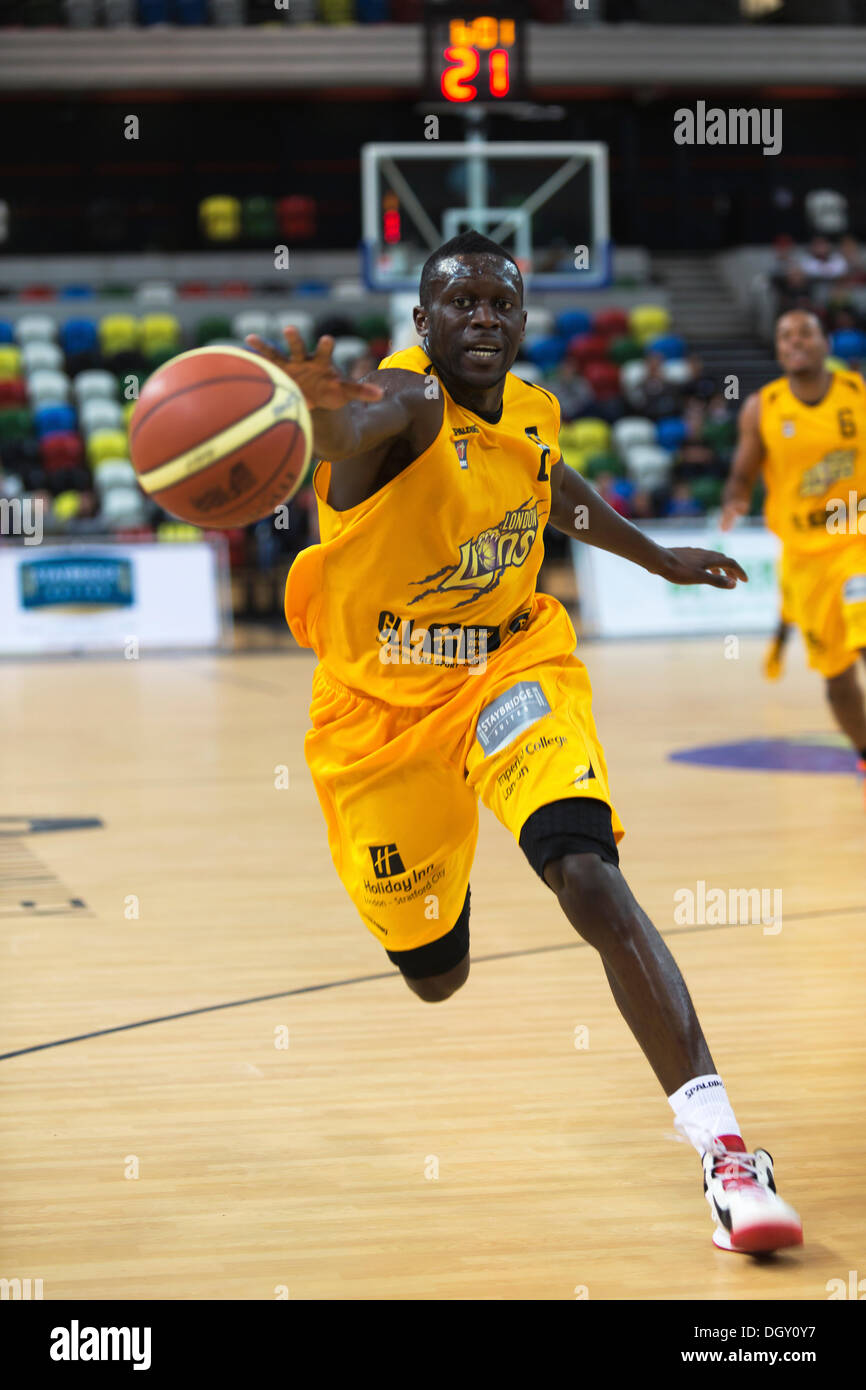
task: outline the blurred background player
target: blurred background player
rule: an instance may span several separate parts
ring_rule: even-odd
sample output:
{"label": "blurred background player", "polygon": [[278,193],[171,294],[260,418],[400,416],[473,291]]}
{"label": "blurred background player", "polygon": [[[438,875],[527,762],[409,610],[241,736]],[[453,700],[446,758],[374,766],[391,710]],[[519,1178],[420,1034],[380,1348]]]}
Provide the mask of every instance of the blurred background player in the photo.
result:
{"label": "blurred background player", "polygon": [[859,527],[866,524],[866,459],[863,446],[866,429],[866,385],[858,372],[826,369],[829,345],[816,314],[796,309],[780,316],[776,329],[776,353],[785,373],[748,398],[740,415],[738,445],[723,496],[722,530],[727,530],[749,510],[754,485],[762,472],[766,489],[765,521],[783,542],[780,578],[786,614],[803,633],[810,666],[824,677],[828,703],[836,721],[858,754],[858,771],[866,775],[866,706],[857,673],[858,655],[866,657],[866,536]]}

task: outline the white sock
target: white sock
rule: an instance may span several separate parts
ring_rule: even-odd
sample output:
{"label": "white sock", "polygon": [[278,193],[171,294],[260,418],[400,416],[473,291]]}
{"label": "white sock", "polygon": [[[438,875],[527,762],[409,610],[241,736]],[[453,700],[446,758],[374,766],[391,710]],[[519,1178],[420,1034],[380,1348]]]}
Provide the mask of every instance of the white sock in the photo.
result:
{"label": "white sock", "polygon": [[700,1156],[710,1148],[713,1140],[721,1136],[740,1136],[740,1130],[721,1079],[716,1073],[693,1078],[668,1098],[675,1115],[676,1128],[685,1134]]}

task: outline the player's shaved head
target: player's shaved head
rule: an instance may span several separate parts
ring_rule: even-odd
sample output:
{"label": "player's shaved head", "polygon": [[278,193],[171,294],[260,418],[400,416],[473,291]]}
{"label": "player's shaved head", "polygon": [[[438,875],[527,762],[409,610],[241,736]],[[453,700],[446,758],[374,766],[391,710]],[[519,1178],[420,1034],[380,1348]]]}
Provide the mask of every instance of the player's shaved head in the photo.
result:
{"label": "player's shaved head", "polygon": [[826,371],[824,366],[829,347],[823,326],[815,313],[805,309],[794,309],[782,314],[776,324],[775,344],[777,357],[788,377],[803,382],[817,380]]}
{"label": "player's shaved head", "polygon": [[776,325],[776,337],[794,331],[807,331],[816,336],[826,339],[823,326],[817,314],[811,310],[803,309],[795,309],[784,312],[778,319]]}
{"label": "player's shaved head", "polygon": [[466,257],[484,257],[491,262],[504,264],[519,289],[521,304],[523,300],[524,290],[521,272],[513,258],[502,246],[476,231],[468,231],[450,239],[429,256],[422,269],[419,290],[419,299],[422,307],[429,308],[438,283],[446,283],[455,276],[466,272],[469,268],[463,263]]}

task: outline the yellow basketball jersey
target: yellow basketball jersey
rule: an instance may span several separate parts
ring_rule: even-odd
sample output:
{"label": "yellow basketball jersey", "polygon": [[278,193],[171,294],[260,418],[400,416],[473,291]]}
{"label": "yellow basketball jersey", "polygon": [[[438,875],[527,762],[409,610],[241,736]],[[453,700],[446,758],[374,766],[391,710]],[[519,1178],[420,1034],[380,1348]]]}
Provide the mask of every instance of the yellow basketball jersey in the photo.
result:
{"label": "yellow basketball jersey", "polygon": [[[301,552],[290,570],[286,589],[285,616],[298,643],[313,648],[334,676],[351,689],[396,705],[436,705],[480,669],[493,654],[529,621],[543,552],[542,533],[551,509],[550,468],[558,461],[559,404],[547,391],[507,374],[500,417],[492,422],[453,401],[421,347],[415,347],[385,357],[380,366],[420,372],[444,399],[443,422],[436,438],[424,453],[370,497],[347,511],[336,511],[327,503],[331,465],[323,459],[313,473],[322,542]],[[564,609],[565,620],[573,651],[576,639]]]}
{"label": "yellow basketball jersey", "polygon": [[[814,553],[857,538],[857,501],[866,496],[866,386],[859,373],[835,370],[827,395],[816,405],[804,404],[793,394],[785,376],[772,381],[760,390],[760,430],[765,450],[763,469],[766,488],[765,516],[767,524],[790,550]],[[840,502],[845,504],[847,519],[840,525],[838,521]]]}

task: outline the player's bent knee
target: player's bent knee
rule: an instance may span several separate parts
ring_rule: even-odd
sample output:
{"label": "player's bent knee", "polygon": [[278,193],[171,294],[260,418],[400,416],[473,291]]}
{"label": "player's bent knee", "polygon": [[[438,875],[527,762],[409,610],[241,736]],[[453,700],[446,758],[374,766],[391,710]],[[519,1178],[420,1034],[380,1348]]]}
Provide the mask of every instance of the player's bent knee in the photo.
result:
{"label": "player's bent knee", "polygon": [[441,1002],[451,997],[467,980],[470,968],[469,952],[453,969],[441,974],[419,979],[412,979],[404,974],[404,978],[409,988],[421,999],[426,1002]]}
{"label": "player's bent knee", "polygon": [[448,998],[464,984],[469,975],[469,924],[471,891],[468,886],[462,910],[453,928],[444,935],[428,943],[407,951],[387,951],[387,955],[400,970],[409,988],[420,998],[428,1002],[439,1002]]}
{"label": "player's bent knee", "polygon": [[590,944],[598,945],[613,937],[627,942],[637,925],[632,899],[619,869],[592,852],[568,854],[546,866],[545,875],[573,926]]}

